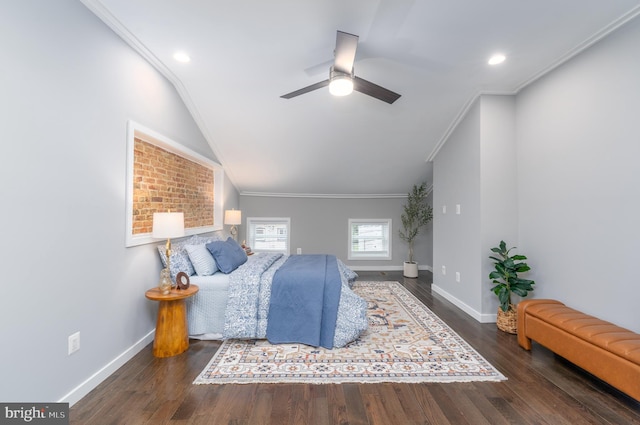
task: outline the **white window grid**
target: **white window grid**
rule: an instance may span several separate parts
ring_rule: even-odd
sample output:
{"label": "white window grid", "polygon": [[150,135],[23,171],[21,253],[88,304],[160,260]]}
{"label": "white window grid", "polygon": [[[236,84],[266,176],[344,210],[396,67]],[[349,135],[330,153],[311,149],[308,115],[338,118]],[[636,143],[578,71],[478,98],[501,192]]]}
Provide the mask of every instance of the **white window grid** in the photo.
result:
{"label": "white window grid", "polygon": [[254,252],[278,252],[289,255],[290,253],[290,218],[276,217],[249,217],[247,220],[247,237],[249,245]]}
{"label": "white window grid", "polygon": [[391,243],[392,219],[348,219],[349,226],[348,257],[349,260],[392,260]]}

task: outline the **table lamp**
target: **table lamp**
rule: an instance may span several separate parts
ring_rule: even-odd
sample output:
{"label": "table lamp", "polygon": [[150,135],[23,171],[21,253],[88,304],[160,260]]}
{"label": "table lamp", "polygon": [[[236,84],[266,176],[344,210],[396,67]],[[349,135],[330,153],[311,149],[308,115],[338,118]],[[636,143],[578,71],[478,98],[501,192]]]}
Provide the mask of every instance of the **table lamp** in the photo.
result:
{"label": "table lamp", "polygon": [[171,238],[184,236],[184,214],[181,212],[157,212],[153,214],[153,222],[152,237],[157,238],[167,238],[166,247],[166,268],[161,271],[159,287],[163,294],[169,294],[172,285],[170,271],[171,245]]}
{"label": "table lamp", "polygon": [[226,210],[224,218],[224,224],[231,225],[230,232],[235,241],[237,236],[238,231],[237,230],[236,225],[240,225],[242,222],[241,215],[241,211],[233,209],[231,210]]}

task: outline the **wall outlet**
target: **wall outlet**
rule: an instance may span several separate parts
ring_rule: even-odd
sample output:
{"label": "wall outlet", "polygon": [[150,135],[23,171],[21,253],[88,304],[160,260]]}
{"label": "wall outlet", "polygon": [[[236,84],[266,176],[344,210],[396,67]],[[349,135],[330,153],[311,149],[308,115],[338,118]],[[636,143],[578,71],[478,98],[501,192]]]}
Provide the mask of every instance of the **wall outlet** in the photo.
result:
{"label": "wall outlet", "polygon": [[460,280],[460,272],[456,272],[455,275],[456,282],[458,282],[459,284]]}
{"label": "wall outlet", "polygon": [[445,204],[444,206],[443,204],[442,209],[442,214],[446,214],[447,209]]}
{"label": "wall outlet", "polygon": [[80,349],[80,332],[76,332],[68,337],[68,355],[72,354]]}
{"label": "wall outlet", "polygon": [[446,275],[446,266],[444,265],[442,265],[442,275]]}
{"label": "wall outlet", "polygon": [[461,206],[460,204],[456,204],[456,214],[459,215],[461,214]]}
{"label": "wall outlet", "polygon": [[302,254],[302,250],[301,248],[297,248],[297,254],[300,255]]}

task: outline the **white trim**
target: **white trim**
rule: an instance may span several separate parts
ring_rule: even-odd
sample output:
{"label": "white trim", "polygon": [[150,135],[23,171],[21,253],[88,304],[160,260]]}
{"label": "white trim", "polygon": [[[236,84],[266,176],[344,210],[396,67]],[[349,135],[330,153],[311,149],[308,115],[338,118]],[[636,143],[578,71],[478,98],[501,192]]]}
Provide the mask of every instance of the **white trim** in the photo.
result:
{"label": "white trim", "polygon": [[469,110],[481,96],[485,95],[504,96],[512,96],[517,94],[517,91],[504,91],[500,92],[490,91],[480,91],[473,95],[463,106],[459,113],[458,113],[429,155],[425,160],[425,162],[432,162],[439,151],[460,123],[466,116]]}
{"label": "white trim", "polygon": [[473,308],[457,298],[440,287],[434,284],[432,284],[431,288],[433,293],[434,292],[440,295],[473,318],[477,321],[481,323],[493,323],[497,322],[497,314],[484,314],[479,312]]}
{"label": "white trim", "polygon": [[269,197],[292,198],[319,198],[342,199],[376,199],[399,198],[407,198],[407,193],[397,194],[325,194],[303,193],[281,193],[259,192],[240,191],[240,196]]}
{"label": "white trim", "polygon": [[425,162],[432,162],[435,158],[442,147],[466,115],[471,107],[480,96],[482,93],[478,93],[473,96],[465,103],[460,111],[456,116],[434,147],[431,152],[425,160]]}
{"label": "white trim", "polygon": [[[402,271],[404,270],[403,266],[372,266],[368,265],[356,266],[345,263],[350,269],[357,272],[360,271],[364,272],[367,271],[373,272],[376,271]],[[424,271],[429,271],[433,272],[432,266],[419,266],[418,269]]]}
{"label": "white trim", "polygon": [[127,153],[126,176],[126,229],[125,246],[128,247],[158,242],[158,239],[152,238],[151,233],[133,235],[133,219],[132,215],[134,186],[133,178],[134,162],[134,141],[135,137],[157,146],[213,170],[214,176],[214,225],[195,228],[185,228],[185,236],[221,230],[223,226],[223,207],[222,202],[217,200],[223,199],[224,172],[220,164],[140,124],[129,119],[127,123]]}
{"label": "white trim", "polygon": [[[285,193],[263,192],[240,191],[240,196],[267,197],[290,198],[309,198],[332,199],[388,199],[407,198],[407,193],[370,194],[329,194],[307,193]],[[427,189],[427,194],[431,193],[433,189],[433,183]]]}
{"label": "white trim", "polygon": [[[181,80],[158,58],[114,16],[109,9],[98,0],[79,0],[110,28],[135,51],[136,51],[170,82],[173,84],[200,130],[207,141],[217,159],[222,164],[226,163],[222,154],[215,143],[198,108]],[[230,181],[237,187],[235,183],[236,180],[230,169],[226,174]]]}
{"label": "white trim", "polygon": [[561,56],[549,66],[541,70],[519,85],[516,89],[516,93],[520,91],[532,83],[566,62],[587,49],[621,27],[631,20],[640,15],[640,5],[635,7],[628,12],[618,18],[608,25],[601,29],[585,40]]}
{"label": "white trim", "polygon": [[91,376],[75,388],[61,398],[58,402],[67,403],[72,406],[94,389],[102,382],[114,373],[121,367],[134,357],[138,353],[144,349],[148,344],[152,342],[155,334],[155,328],[146,335]]}
{"label": "white trim", "polygon": [[601,40],[631,20],[640,15],[640,6],[636,6],[635,8],[620,17],[604,28],[600,30],[578,45],[561,56],[550,65],[536,73],[518,85],[511,91],[496,92],[488,91],[479,91],[472,96],[463,106],[430,153],[424,162],[430,162],[434,160],[439,151],[460,123],[476,100],[483,95],[516,95],[522,90],[534,82]]}

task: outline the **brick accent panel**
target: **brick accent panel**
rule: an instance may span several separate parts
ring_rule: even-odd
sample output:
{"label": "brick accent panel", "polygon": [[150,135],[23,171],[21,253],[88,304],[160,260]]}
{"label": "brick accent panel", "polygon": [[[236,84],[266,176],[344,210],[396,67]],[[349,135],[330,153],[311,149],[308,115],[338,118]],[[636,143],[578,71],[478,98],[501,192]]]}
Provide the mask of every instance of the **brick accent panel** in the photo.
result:
{"label": "brick accent panel", "polygon": [[214,222],[214,170],[199,164],[135,137],[134,143],[132,234],[152,233],[153,213],[171,211],[184,213],[185,223],[185,229],[195,227],[212,226]]}

